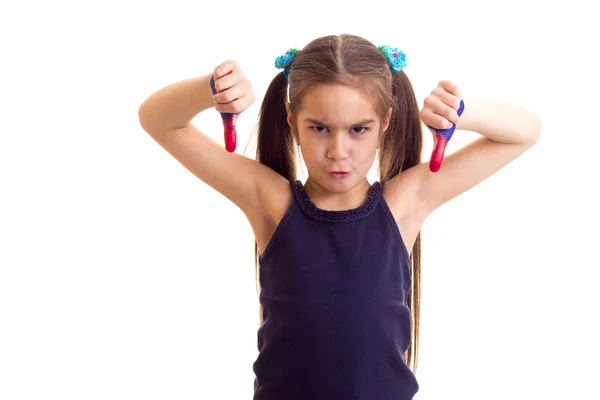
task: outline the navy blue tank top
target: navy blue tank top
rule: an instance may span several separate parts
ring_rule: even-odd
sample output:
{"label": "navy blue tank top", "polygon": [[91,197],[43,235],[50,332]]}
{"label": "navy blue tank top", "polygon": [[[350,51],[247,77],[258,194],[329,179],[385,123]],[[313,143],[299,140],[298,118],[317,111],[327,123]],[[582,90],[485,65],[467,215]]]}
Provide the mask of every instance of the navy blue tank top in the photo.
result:
{"label": "navy blue tank top", "polygon": [[405,362],[404,355],[410,340],[410,311],[405,303],[411,284],[409,255],[400,235],[400,231],[384,198],[382,182],[376,182],[370,187],[367,200],[358,208],[341,211],[329,211],[317,208],[309,197],[300,181],[293,181],[293,200],[259,260],[260,302],[263,308],[263,322],[257,332],[259,353],[254,365],[254,400],[411,400],[419,388],[416,378]]}

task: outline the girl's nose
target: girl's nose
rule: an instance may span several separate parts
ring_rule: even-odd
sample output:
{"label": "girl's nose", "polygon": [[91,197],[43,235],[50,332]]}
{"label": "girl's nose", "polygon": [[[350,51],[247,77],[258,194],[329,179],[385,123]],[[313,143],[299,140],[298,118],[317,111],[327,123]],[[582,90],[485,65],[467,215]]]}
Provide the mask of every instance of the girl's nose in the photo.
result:
{"label": "girl's nose", "polygon": [[327,157],[336,161],[341,160],[347,159],[349,155],[349,146],[348,139],[345,134],[337,133],[330,136],[330,140],[328,146]]}

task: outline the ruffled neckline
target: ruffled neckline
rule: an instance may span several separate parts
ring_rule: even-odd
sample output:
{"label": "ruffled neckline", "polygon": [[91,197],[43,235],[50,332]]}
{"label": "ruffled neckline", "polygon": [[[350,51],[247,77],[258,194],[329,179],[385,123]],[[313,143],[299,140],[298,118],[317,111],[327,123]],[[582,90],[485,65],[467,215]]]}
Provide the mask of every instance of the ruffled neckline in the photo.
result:
{"label": "ruffled neckline", "polygon": [[292,184],[293,193],[298,205],[304,214],[317,222],[326,223],[344,223],[359,220],[365,218],[374,211],[380,199],[383,186],[381,182],[377,181],[373,183],[369,189],[368,195],[366,201],[358,207],[353,209],[332,211],[318,208],[309,197],[302,182],[296,179]]}

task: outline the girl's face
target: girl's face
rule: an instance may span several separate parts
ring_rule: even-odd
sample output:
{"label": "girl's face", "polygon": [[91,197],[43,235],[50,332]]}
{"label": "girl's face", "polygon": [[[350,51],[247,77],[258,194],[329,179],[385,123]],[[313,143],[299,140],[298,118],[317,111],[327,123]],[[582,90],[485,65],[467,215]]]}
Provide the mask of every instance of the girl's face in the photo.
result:
{"label": "girl's face", "polygon": [[389,117],[382,123],[378,117],[369,99],[358,90],[347,86],[336,84],[323,84],[311,88],[306,94],[294,120],[288,111],[288,121],[299,144],[304,162],[307,168],[310,179],[318,183],[323,189],[336,193],[347,192],[358,185],[364,183],[367,174],[373,164],[381,132],[388,128]]}

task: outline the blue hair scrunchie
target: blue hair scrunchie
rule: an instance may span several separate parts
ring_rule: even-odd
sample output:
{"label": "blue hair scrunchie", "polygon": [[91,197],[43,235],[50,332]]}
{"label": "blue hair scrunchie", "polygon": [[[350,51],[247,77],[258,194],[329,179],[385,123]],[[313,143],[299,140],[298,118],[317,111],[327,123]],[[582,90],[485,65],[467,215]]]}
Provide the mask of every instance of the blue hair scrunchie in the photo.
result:
{"label": "blue hair scrunchie", "polygon": [[298,53],[298,49],[292,48],[288,50],[282,55],[277,57],[274,64],[276,68],[280,69],[284,68],[284,75],[287,80],[290,72],[290,67],[292,62]]}
{"label": "blue hair scrunchie", "polygon": [[384,54],[387,59],[390,65],[390,69],[392,73],[400,71],[406,66],[406,57],[404,53],[396,48],[391,47],[382,45],[377,48]]}
{"label": "blue hair scrunchie", "polygon": [[[391,73],[401,71],[406,65],[406,57],[404,53],[396,48],[393,48],[389,46],[382,45],[377,47],[386,58],[390,66]],[[283,69],[284,77],[288,79],[291,65],[298,52],[297,48],[291,48],[282,55],[277,57],[274,64],[276,68]]]}

